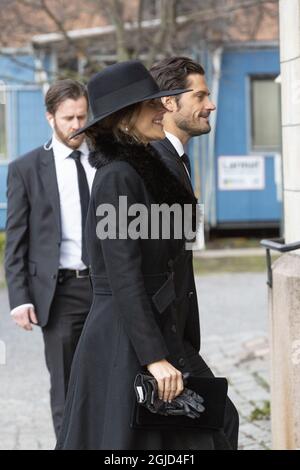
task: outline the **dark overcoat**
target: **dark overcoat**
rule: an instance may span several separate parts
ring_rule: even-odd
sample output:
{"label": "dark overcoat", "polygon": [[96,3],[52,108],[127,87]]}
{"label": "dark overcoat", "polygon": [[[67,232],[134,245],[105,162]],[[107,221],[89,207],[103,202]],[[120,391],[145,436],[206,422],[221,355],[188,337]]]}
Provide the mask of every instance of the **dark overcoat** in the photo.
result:
{"label": "dark overcoat", "polygon": [[[196,199],[167,168],[154,148],[142,145],[125,145],[115,141],[112,136],[103,137],[90,158],[90,163],[98,169],[95,176],[86,228],[89,254],[91,263],[94,298],[74,359],[62,430],[57,445],[57,449],[196,449],[213,448],[210,433],[186,432],[137,431],[131,428],[130,423],[135,397],[133,384],[136,373],[148,364],[165,358],[181,371],[193,372],[193,368],[201,367],[201,358],[198,354],[200,343],[199,319],[194,278],[190,270],[191,252],[184,249],[184,239],[162,239],[130,238],[126,237],[99,239],[98,235],[105,218],[103,203],[114,207],[118,216],[120,196],[126,197],[128,206],[139,203],[144,205],[150,213],[152,204],[191,204],[195,210]],[[119,236],[122,227],[116,222],[116,231]],[[131,213],[128,224],[135,220]]]}

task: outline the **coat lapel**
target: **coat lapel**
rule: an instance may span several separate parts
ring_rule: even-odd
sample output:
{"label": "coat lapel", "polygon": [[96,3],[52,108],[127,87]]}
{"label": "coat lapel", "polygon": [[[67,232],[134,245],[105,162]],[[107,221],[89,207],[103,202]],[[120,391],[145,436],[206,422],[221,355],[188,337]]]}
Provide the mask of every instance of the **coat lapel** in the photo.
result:
{"label": "coat lapel", "polygon": [[46,150],[43,148],[40,154],[41,163],[40,168],[40,173],[45,189],[46,194],[51,204],[53,210],[56,223],[60,239],[61,239],[61,227],[60,206],[59,193],[58,188],[56,171],[53,150]]}
{"label": "coat lapel", "polygon": [[181,179],[186,188],[194,194],[194,191],[192,186],[191,181],[185,169],[181,158],[172,144],[167,137],[158,143],[164,148],[165,152],[161,154],[163,160],[166,160],[166,163],[170,165],[177,177]]}

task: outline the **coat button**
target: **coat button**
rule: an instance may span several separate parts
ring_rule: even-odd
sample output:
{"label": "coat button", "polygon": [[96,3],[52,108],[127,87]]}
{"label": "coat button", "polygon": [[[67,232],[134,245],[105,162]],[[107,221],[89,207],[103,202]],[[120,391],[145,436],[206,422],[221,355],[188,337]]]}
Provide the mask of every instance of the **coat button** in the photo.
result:
{"label": "coat button", "polygon": [[174,333],[177,333],[177,329],[175,324],[174,323],[171,327],[171,331]]}
{"label": "coat button", "polygon": [[185,360],[182,358],[181,357],[178,361],[179,366],[184,367],[185,365]]}
{"label": "coat button", "polygon": [[191,291],[188,293],[188,298],[189,298],[193,297],[194,293],[195,292]]}

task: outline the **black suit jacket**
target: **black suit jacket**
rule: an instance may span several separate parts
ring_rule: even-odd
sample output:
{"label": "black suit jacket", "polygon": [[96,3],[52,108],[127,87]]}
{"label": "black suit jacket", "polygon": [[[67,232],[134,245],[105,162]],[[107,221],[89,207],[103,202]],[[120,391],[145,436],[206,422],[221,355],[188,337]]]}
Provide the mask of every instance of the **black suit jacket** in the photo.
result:
{"label": "black suit jacket", "polygon": [[[167,137],[164,140],[152,142],[151,146],[152,145],[160,155],[165,164],[169,169],[184,186],[194,195],[194,192],[191,181],[187,173],[181,158],[172,144]],[[187,276],[190,280],[189,288],[191,292],[196,292],[192,257],[190,257],[188,263],[187,271]],[[198,304],[197,297],[195,294],[190,300],[191,306],[191,310],[197,315],[199,315],[198,308]],[[190,338],[194,337],[195,333],[191,328],[191,323],[186,327],[189,329],[188,334]],[[199,343],[193,343],[197,345],[196,350],[200,349],[200,333],[199,336]]]}
{"label": "black suit jacket", "polygon": [[187,173],[181,158],[172,144],[167,137],[164,140],[158,141],[153,142],[152,145],[158,152],[161,156],[163,160],[166,165],[172,172],[184,185],[188,190],[194,194],[193,188],[189,177]]}
{"label": "black suit jacket", "polygon": [[34,303],[40,327],[48,323],[49,311],[56,287],[60,253],[61,235],[61,229],[59,196],[53,151],[40,147],[10,163],[8,171],[7,188],[8,205],[7,210],[5,268],[11,309],[25,303]]}

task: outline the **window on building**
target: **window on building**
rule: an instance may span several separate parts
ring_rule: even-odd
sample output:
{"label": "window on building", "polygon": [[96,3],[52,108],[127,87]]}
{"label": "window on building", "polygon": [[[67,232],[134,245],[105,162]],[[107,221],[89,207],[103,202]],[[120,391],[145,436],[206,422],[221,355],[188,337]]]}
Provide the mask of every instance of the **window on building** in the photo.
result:
{"label": "window on building", "polygon": [[281,147],[281,113],[280,86],[275,81],[276,76],[265,76],[263,77],[252,77],[251,82],[251,101],[252,141],[252,150],[279,150]]}
{"label": "window on building", "polygon": [[7,153],[6,144],[7,146],[6,137],[6,114],[5,101],[4,92],[2,92],[0,87],[0,159],[2,159],[6,157]]}

